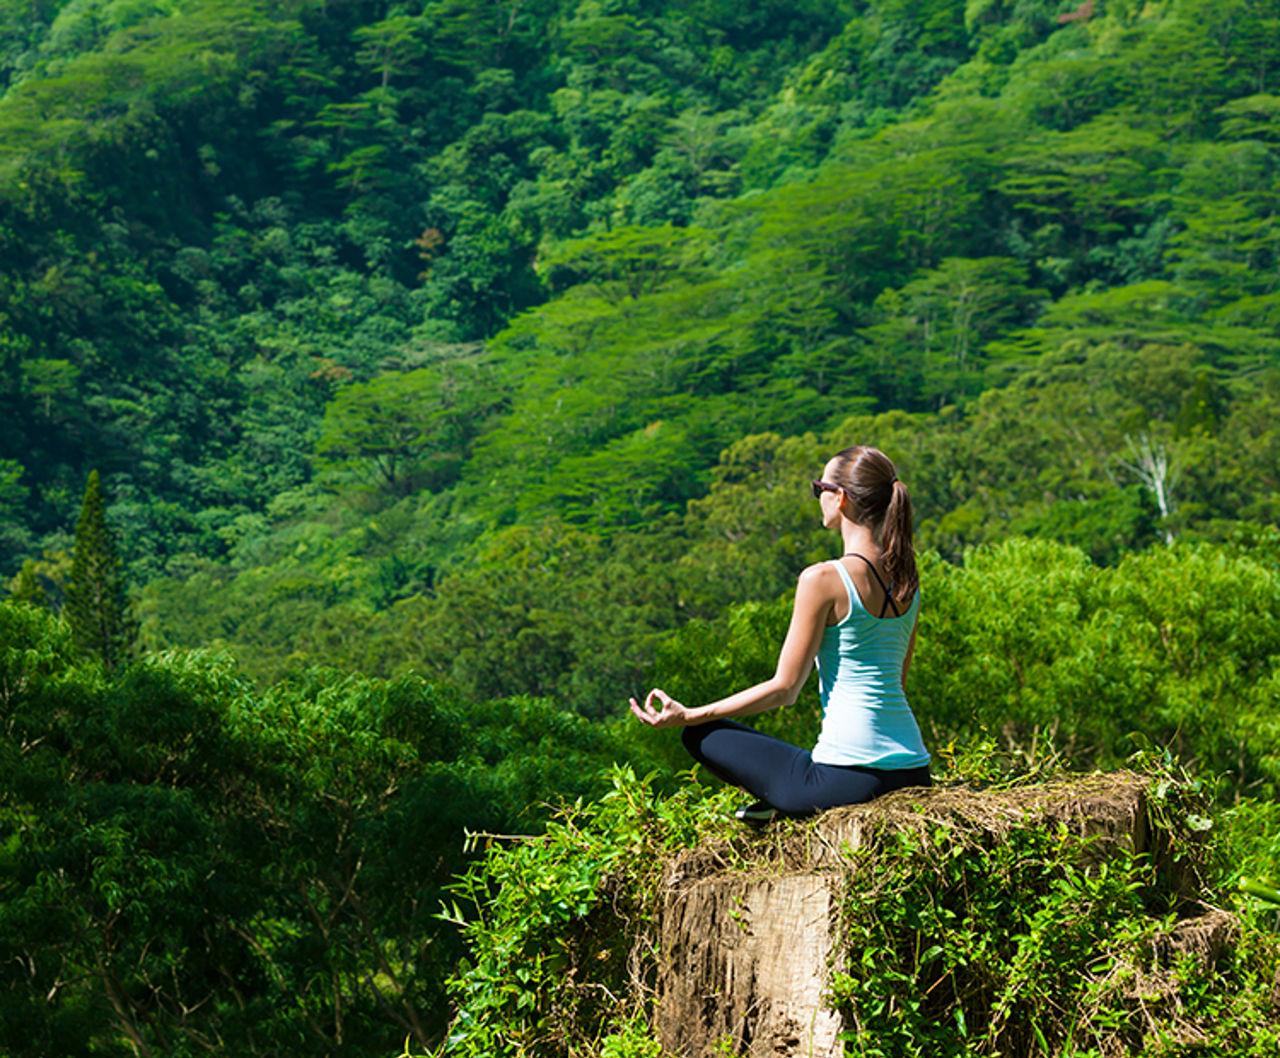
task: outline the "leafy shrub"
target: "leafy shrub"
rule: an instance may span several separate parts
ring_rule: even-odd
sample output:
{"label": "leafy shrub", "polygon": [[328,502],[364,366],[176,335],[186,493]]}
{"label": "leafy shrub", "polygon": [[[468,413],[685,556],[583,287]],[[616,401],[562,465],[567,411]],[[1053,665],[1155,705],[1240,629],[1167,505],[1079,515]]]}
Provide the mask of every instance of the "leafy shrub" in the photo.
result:
{"label": "leafy shrub", "polygon": [[646,1011],[638,995],[652,970],[653,934],[663,856],[726,830],[733,793],[708,794],[705,788],[688,782],[666,800],[655,796],[651,776],[638,780],[629,767],[612,770],[610,791],[594,802],[579,801],[562,812],[539,837],[505,842],[482,834],[472,837],[489,845],[487,851],[452,887],[454,898],[443,916],[461,928],[470,952],[447,983],[458,1011],[443,1048],[445,1053],[483,1058],[534,1053],[615,1053],[620,1058],[647,1058],[654,1051],[636,1019]]}

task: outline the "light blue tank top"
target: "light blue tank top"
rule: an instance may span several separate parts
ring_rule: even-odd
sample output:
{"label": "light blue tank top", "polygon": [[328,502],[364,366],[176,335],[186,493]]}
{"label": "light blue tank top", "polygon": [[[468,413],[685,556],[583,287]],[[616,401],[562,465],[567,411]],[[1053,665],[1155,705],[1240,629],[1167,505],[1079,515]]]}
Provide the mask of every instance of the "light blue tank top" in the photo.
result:
{"label": "light blue tank top", "polygon": [[898,617],[875,617],[865,609],[848,572],[840,560],[833,560],[850,598],[849,614],[836,625],[826,627],[817,655],[823,718],[820,736],[811,756],[815,763],[841,765],[856,764],[885,769],[905,769],[929,764],[931,758],[923,744],[918,725],[908,705],[902,683],[902,668],[921,600],[917,589],[909,607]]}

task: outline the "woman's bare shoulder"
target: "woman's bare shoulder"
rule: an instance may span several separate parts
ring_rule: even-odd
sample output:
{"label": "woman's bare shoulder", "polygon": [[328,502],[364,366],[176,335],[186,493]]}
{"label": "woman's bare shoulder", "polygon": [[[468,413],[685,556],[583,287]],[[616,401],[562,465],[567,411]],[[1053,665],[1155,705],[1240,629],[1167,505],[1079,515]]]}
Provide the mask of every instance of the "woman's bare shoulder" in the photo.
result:
{"label": "woman's bare shoulder", "polygon": [[825,590],[830,589],[838,580],[839,575],[830,561],[822,561],[807,566],[800,573],[798,579],[798,585]]}

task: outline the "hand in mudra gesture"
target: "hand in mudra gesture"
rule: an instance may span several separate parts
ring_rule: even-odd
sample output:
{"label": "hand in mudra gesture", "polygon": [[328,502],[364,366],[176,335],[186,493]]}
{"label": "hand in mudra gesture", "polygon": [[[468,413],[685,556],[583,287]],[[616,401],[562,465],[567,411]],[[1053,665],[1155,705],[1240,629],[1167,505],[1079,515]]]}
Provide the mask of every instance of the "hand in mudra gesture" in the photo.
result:
{"label": "hand in mudra gesture", "polygon": [[654,728],[683,727],[689,724],[688,711],[684,705],[672,698],[660,688],[653,688],[645,697],[643,706],[633,696],[629,700],[631,712],[642,722]]}

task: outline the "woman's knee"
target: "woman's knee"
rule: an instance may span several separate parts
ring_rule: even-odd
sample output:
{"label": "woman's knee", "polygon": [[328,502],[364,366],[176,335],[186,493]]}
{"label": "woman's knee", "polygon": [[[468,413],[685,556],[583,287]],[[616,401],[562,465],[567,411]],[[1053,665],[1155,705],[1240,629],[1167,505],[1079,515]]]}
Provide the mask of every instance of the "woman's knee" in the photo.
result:
{"label": "woman's knee", "polygon": [[796,790],[775,784],[763,795],[769,804],[785,816],[794,817],[802,817],[810,815],[819,810],[811,795],[803,789]]}
{"label": "woman's knee", "polygon": [[695,747],[700,747],[707,737],[718,732],[738,730],[750,731],[731,721],[719,720],[714,720],[706,723],[686,726],[680,731],[683,745],[693,753]]}

